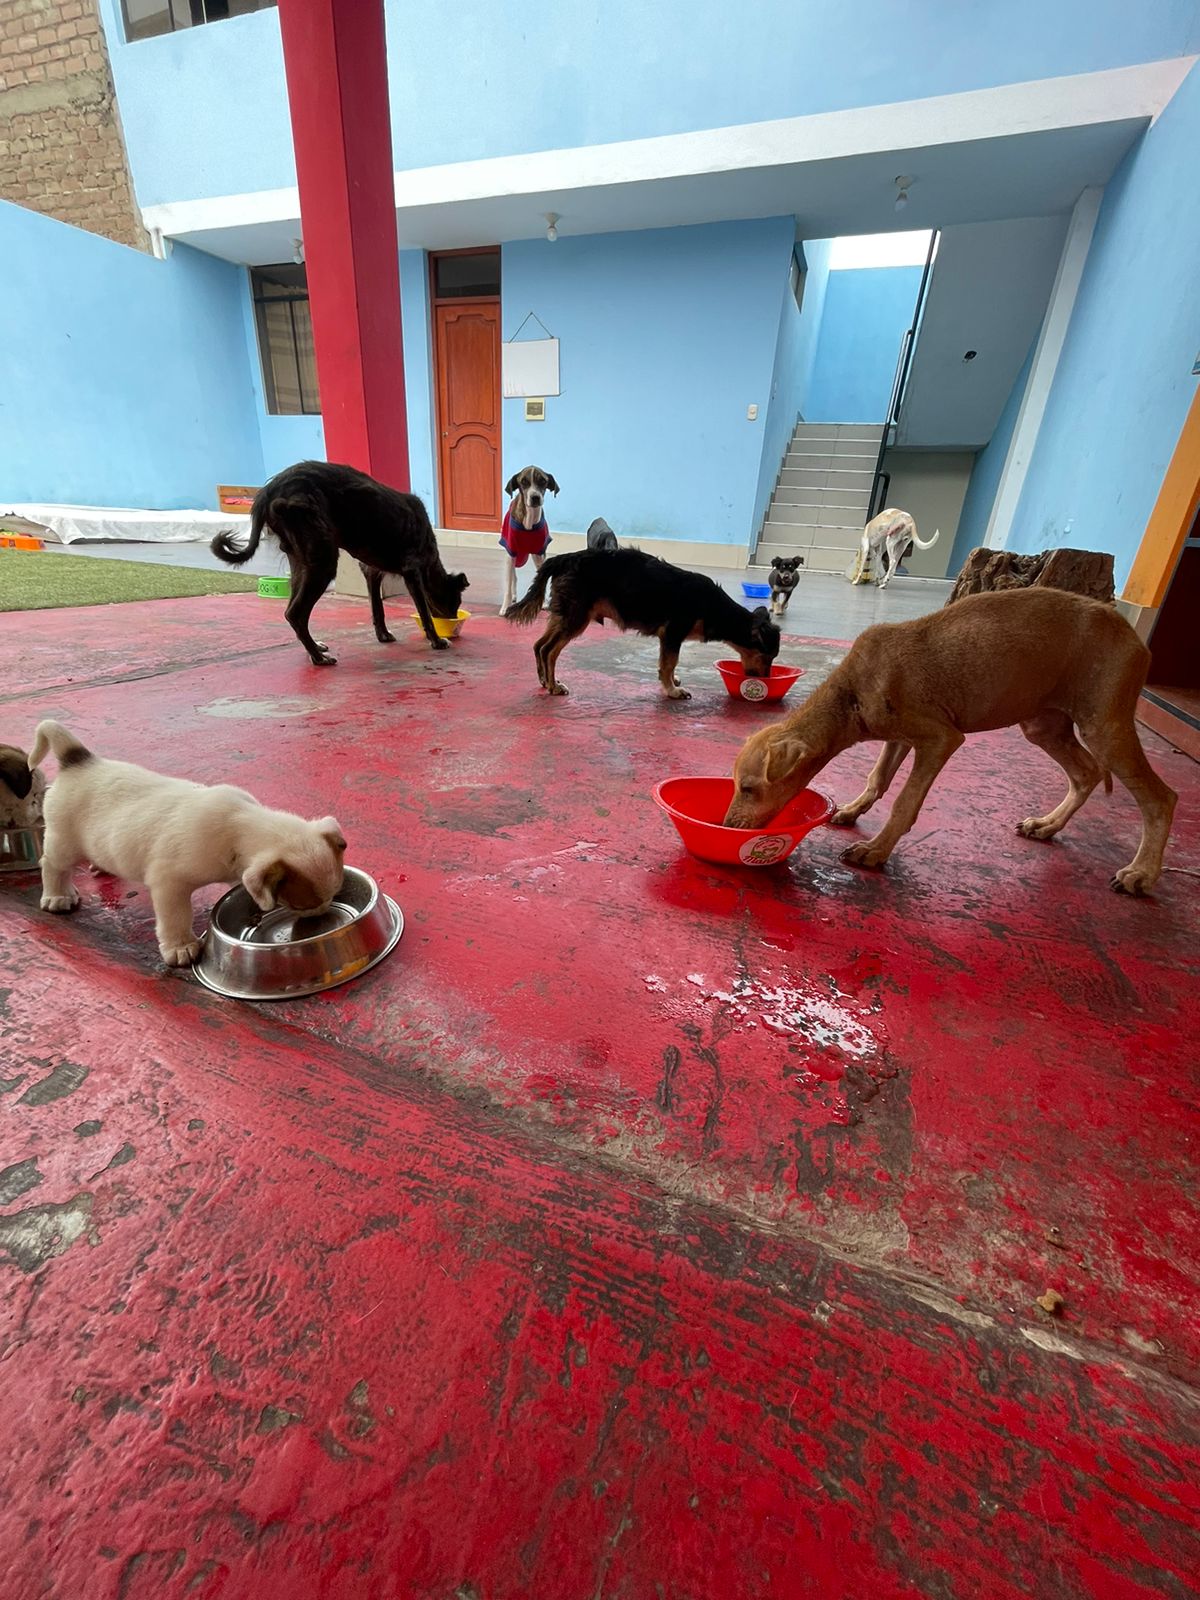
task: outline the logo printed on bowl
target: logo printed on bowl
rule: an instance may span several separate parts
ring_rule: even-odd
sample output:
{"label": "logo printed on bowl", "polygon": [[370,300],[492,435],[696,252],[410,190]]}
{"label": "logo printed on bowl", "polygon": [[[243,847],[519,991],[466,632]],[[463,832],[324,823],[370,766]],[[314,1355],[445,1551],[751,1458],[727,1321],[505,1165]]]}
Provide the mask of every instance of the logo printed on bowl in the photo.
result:
{"label": "logo printed on bowl", "polygon": [[769,865],[781,859],[789,852],[792,844],[791,835],[762,835],[744,843],[739,850],[739,858],[745,865]]}
{"label": "logo printed on bowl", "polygon": [[749,701],[758,701],[764,699],[768,693],[766,683],[761,679],[747,678],[740,684],[740,691],[741,697]]}

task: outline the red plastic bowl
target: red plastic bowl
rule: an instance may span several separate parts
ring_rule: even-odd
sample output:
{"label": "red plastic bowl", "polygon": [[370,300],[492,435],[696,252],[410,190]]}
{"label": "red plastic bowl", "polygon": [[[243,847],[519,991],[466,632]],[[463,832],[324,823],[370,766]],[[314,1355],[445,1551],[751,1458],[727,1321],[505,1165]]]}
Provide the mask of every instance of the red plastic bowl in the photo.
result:
{"label": "red plastic bowl", "polygon": [[753,702],[776,701],[784,697],[799,677],[804,676],[804,669],[777,663],[773,663],[768,678],[756,678],[747,675],[741,661],[737,659],[717,660],[715,666],[722,677],[728,692],[733,697]]}
{"label": "red plastic bowl", "polygon": [[811,789],[802,790],[765,828],[744,830],[721,825],[735,790],[732,778],[706,777],[681,777],[662,781],[654,791],[654,800],[670,818],[689,852],[702,860],[730,865],[769,866],[787,858],[808,832],[827,821],[836,807],[831,799]]}

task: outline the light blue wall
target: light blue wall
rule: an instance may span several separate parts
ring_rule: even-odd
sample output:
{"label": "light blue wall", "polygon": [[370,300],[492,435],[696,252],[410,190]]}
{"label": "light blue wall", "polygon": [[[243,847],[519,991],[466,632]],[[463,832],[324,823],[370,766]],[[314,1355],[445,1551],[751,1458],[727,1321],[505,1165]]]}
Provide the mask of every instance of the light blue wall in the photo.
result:
{"label": "light blue wall", "polygon": [[1009,540],[1009,548],[1028,553],[1063,544],[1113,553],[1118,593],[1128,574],[1198,382],[1190,371],[1200,347],[1200,185],[1194,180],[1200,141],[1200,70],[1194,67],[1175,97],[1127,157],[1108,185],[1059,366]]}
{"label": "light blue wall", "polygon": [[902,336],[911,321],[922,272],[920,267],[842,269],[830,273],[805,413],[808,422],[882,423],[889,402]]}
{"label": "light blue wall", "polygon": [[[724,0],[562,0],[533,12],[517,0],[386,0],[395,161],[401,168],[671,133],[904,100],[1167,58],[1200,50],[1200,9],[1195,0],[1159,0],[1139,6],[1116,0],[1006,0],[989,6],[897,0],[759,0],[750,13]],[[139,199],[145,204],[286,186],[294,181],[277,16],[272,10],[126,46],[116,0],[100,0]]]}
{"label": "light blue wall", "polygon": [[243,319],[243,275],[240,270],[182,246],[164,261],[0,201],[0,494],[8,499],[154,508],[215,508],[218,483],[258,483],[262,472],[262,456]]}
{"label": "light blue wall", "polygon": [[762,525],[784,454],[798,417],[807,415],[809,389],[815,360],[828,283],[830,240],[807,241],[802,247],[807,268],[802,307],[798,308],[790,284],[790,261],[787,265],[783,286],[770,401],[768,405],[751,532],[757,534]]}
{"label": "light blue wall", "polygon": [[432,520],[437,524],[435,401],[432,385],[433,361],[428,259],[424,251],[410,250],[400,252],[401,297],[411,490],[424,500]]}
{"label": "light blue wall", "polygon": [[1015,380],[991,439],[977,454],[961,512],[954,545],[947,568],[948,576],[956,576],[970,552],[983,543],[991,512],[1031,369],[1037,341],[1035,339]]}
{"label": "light blue wall", "polygon": [[[595,517],[604,516],[619,536],[745,543],[750,539],[780,315],[780,290],[794,242],[794,219],[789,218],[515,243],[502,251],[502,332],[510,338],[530,310],[560,339],[561,395],[547,399],[545,422],[526,423],[520,399],[503,402],[503,468],[505,476],[533,461],[553,472],[563,491],[550,507],[551,529],[582,532]],[[760,407],[757,421],[746,420],[750,403]]]}

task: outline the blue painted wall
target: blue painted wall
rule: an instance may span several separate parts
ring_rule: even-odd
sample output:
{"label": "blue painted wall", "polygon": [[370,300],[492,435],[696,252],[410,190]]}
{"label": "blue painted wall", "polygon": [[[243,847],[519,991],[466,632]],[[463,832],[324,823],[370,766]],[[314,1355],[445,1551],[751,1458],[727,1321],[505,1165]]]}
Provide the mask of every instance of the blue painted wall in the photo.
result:
{"label": "blue painted wall", "polygon": [[182,246],[164,261],[0,201],[0,259],[4,267],[0,304],[0,494],[12,500],[170,508],[215,508],[217,483],[258,483],[262,474],[262,454],[244,322],[242,271]]}
{"label": "blue painted wall", "polygon": [[806,420],[816,422],[871,423],[883,421],[891,393],[902,336],[911,321],[922,272],[920,267],[842,269],[830,273],[805,413]]}
{"label": "blue painted wall", "polygon": [[816,355],[829,277],[830,240],[807,241],[802,248],[807,268],[802,307],[798,307],[790,283],[790,261],[785,270],[770,400],[767,410],[757,489],[751,527],[755,535],[761,528],[787,445],[798,417],[807,417],[809,392]]}
{"label": "blue painted wall", "polygon": [[438,519],[437,493],[435,398],[432,385],[433,359],[428,264],[425,251],[412,250],[400,252],[402,323],[410,462],[411,490],[423,499],[435,524]]}
{"label": "blue painted wall", "polygon": [[[750,538],[779,325],[781,291],[795,237],[791,217],[749,222],[514,243],[502,251],[502,331],[507,339],[531,309],[561,342],[561,396],[548,398],[545,422],[526,423],[520,399],[503,402],[503,459],[505,476],[533,460],[553,472],[563,489],[550,508],[551,527],[581,533],[595,516],[605,516],[619,536],[746,543]],[[747,405],[758,404],[759,420],[747,421]]]}
{"label": "blue painted wall", "polygon": [[[1139,7],[1122,0],[1007,0],[985,6],[894,0],[759,0],[752,17],[726,0],[606,0],[563,0],[533,12],[517,0],[386,0],[395,160],[400,168],[686,131],[916,98],[1167,58],[1200,51],[1200,7],[1195,0],[1159,0]],[[126,45],[118,0],[100,0],[139,199],[146,204],[287,186],[295,182],[276,12],[272,10]],[[517,91],[524,63],[530,91]]]}
{"label": "blue painted wall", "polygon": [[1114,553],[1118,593],[1128,574],[1198,381],[1190,372],[1200,346],[1200,186],[1193,179],[1200,142],[1200,70],[1194,68],[1169,105],[1126,158],[1108,185],[1058,370],[1010,537],[1009,548],[1030,553],[1064,543]]}
{"label": "blue painted wall", "polygon": [[1035,338],[1013,385],[992,437],[986,446],[977,452],[960,517],[954,545],[947,567],[948,576],[956,576],[972,550],[983,544],[990,516],[1031,369],[1037,342]]}

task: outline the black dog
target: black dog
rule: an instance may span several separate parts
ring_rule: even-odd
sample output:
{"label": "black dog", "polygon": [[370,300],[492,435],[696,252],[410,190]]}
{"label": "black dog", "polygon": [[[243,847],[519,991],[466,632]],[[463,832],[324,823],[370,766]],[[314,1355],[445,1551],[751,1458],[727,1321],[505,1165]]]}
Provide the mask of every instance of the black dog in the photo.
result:
{"label": "black dog", "polygon": [[540,683],[554,696],[569,692],[555,678],[555,663],[564,646],[594,621],[612,620],[622,631],[634,631],[660,639],[659,679],[669,699],[689,698],[675,676],[681,644],[689,639],[726,642],[739,652],[748,675],[766,676],[780,646],[780,631],[762,605],[750,613],[732,599],[712,580],[631,548],[614,551],[579,551],[551,558],[543,564],[528,595],[506,615],[517,623],[532,623],[538,617],[548,582],[553,581],[549,625],[534,647]]}
{"label": "black dog", "polygon": [[780,618],[785,614],[792,594],[799,582],[799,568],[805,563],[802,556],[788,558],[777,557],[772,559],[769,580],[771,595],[771,614]]}
{"label": "black dog", "polygon": [[619,548],[617,539],[611,528],[603,518],[596,518],[587,530],[586,539],[586,549],[593,551],[615,551]]}
{"label": "black dog", "polygon": [[425,506],[418,496],[397,491],[348,465],[307,461],[283,470],[259,490],[253,502],[250,540],[240,547],[229,532],[219,533],[211,543],[212,552],[223,561],[239,565],[253,556],[265,528],[275,535],[289,563],[292,593],[285,616],[316,665],[333,665],[336,658],[310,634],[309,623],[313,608],[336,576],[339,548],[357,559],[367,580],[372,618],[379,642],[393,642],[385,621],[382,586],[384,572],[401,576],[416,607],[425,635],[435,650],[449,647],[434,630],[432,617],[456,618],[468,580],[465,575],[445,572]]}

